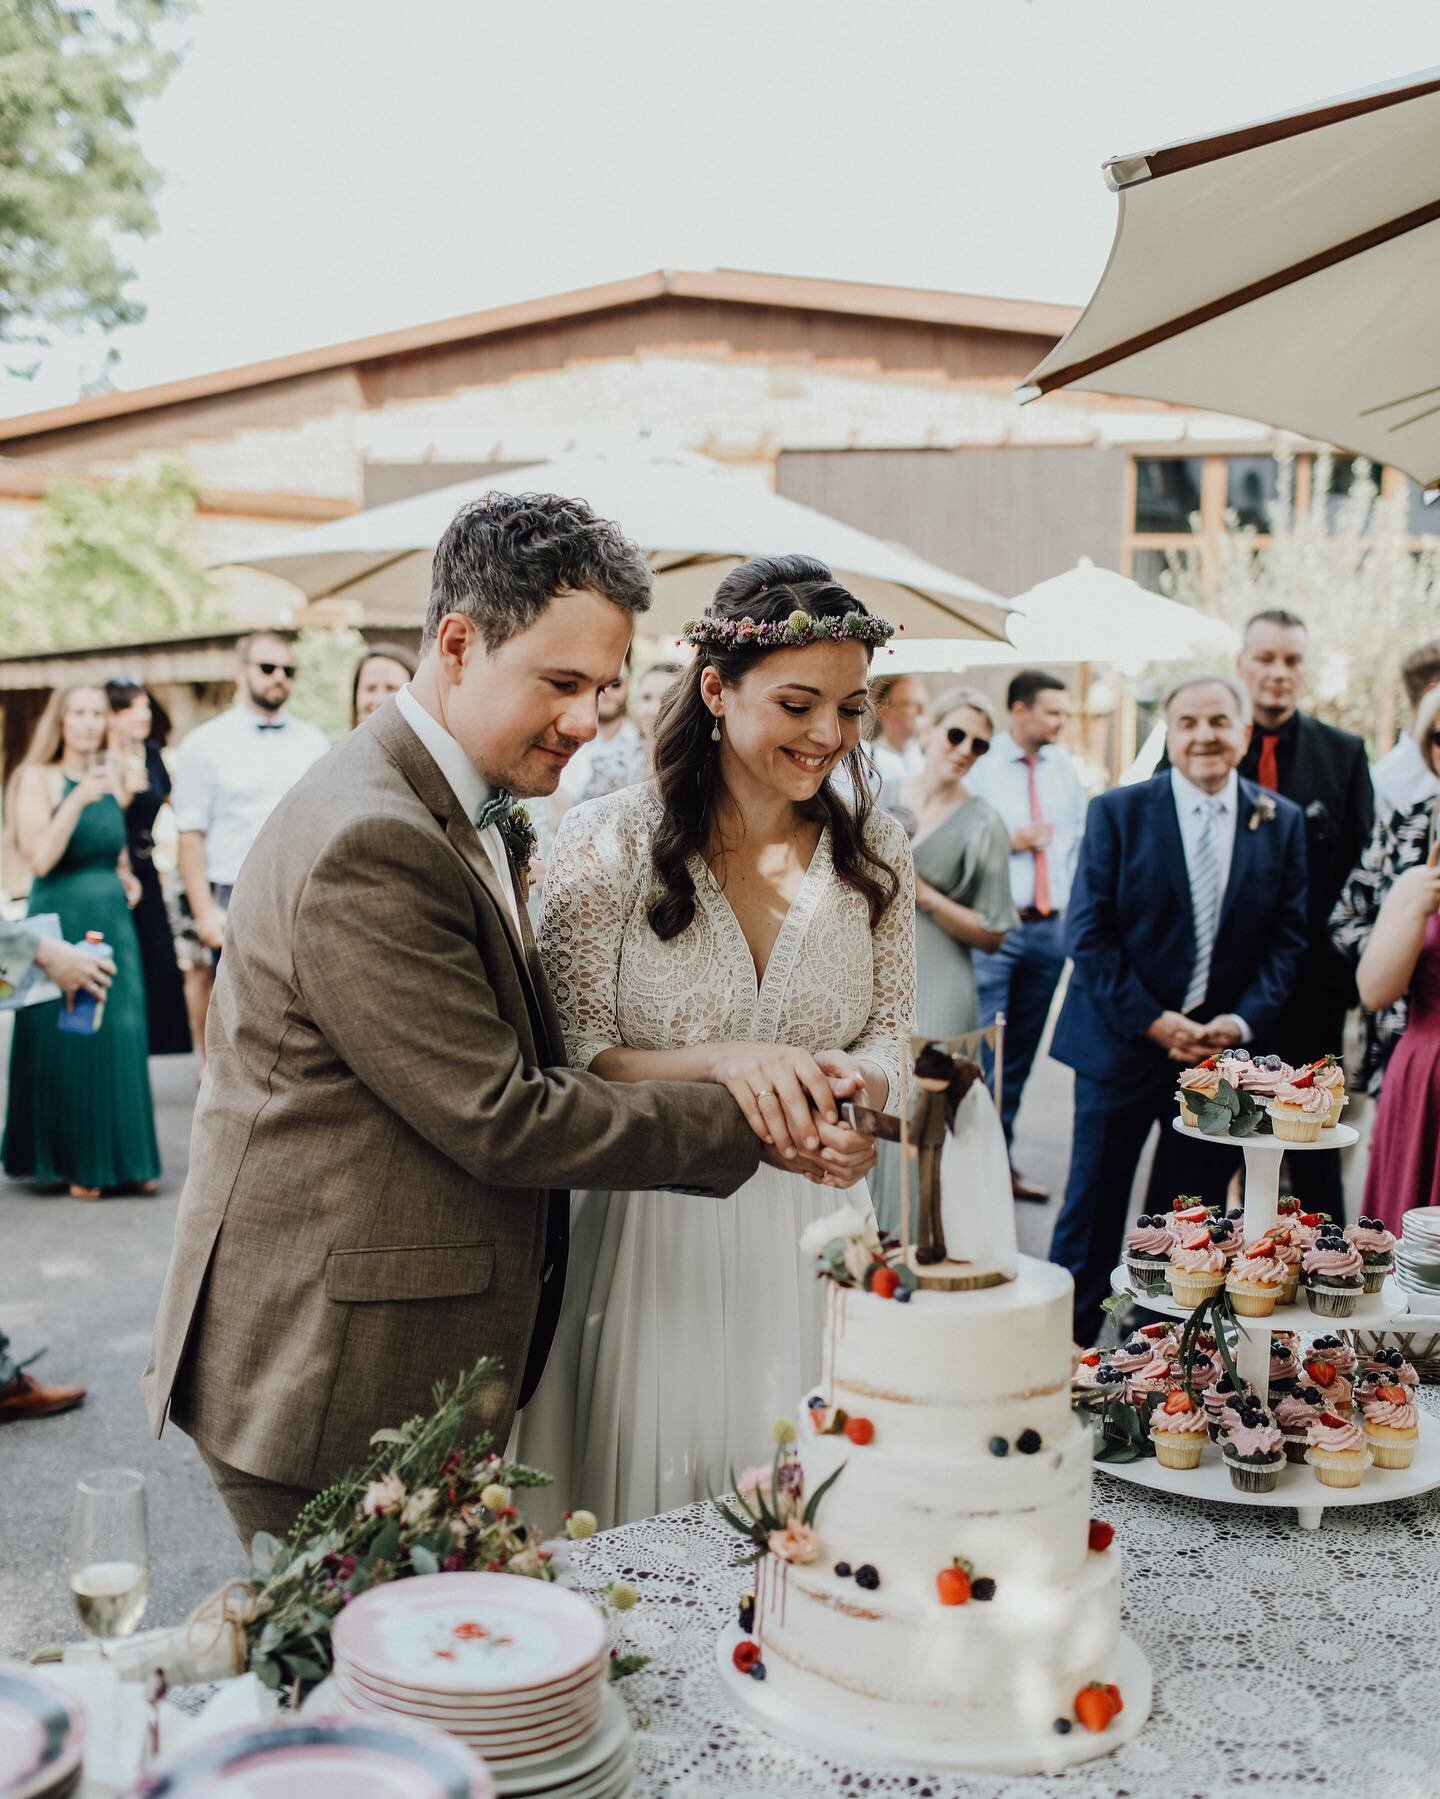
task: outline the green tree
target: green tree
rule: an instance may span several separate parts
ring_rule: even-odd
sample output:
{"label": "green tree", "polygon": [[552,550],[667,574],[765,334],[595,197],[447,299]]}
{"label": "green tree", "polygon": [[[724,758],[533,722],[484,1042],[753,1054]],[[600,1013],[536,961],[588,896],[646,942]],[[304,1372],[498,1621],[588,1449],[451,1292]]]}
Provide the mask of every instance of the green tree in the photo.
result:
{"label": "green tree", "polygon": [[290,708],[337,740],[350,730],[353,680],[358,666],[366,652],[366,641],[360,632],[352,628],[311,627],[300,631],[295,642],[297,675]]}
{"label": "green tree", "polygon": [[102,12],[61,0],[0,0],[0,345],[46,345],[49,330],[95,324],[106,330],[139,321],[145,309],[125,291],[134,274],[117,248],[116,239],[152,234],[158,224],[153,199],[161,178],[136,141],[138,106],[161,92],[179,61],[171,30],[190,10],[189,0],[109,0]]}
{"label": "green tree", "polygon": [[223,623],[227,616],[217,582],[189,555],[188,536],[198,497],[187,473],[179,464],[164,464],[127,482],[101,486],[74,479],[56,483],[39,503],[23,554],[0,568],[0,615],[9,654],[196,634]]}

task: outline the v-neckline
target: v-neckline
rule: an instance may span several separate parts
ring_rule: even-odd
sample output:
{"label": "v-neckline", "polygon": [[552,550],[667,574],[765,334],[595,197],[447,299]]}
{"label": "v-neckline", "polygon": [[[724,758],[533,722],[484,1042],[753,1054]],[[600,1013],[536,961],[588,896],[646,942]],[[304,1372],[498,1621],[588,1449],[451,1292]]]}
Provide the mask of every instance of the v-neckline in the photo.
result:
{"label": "v-neckline", "polygon": [[803,930],[802,903],[808,904],[810,888],[823,860],[828,861],[831,838],[830,826],[827,822],[823,827],[797,890],[787,908],[770,950],[763,973],[758,967],[749,943],[735,911],[709,864],[697,853],[694,858],[723,913],[731,938],[732,950],[737,947],[750,971],[754,1002],[757,1008],[770,983],[772,973],[785,956],[793,964],[794,953],[792,946],[795,936]]}

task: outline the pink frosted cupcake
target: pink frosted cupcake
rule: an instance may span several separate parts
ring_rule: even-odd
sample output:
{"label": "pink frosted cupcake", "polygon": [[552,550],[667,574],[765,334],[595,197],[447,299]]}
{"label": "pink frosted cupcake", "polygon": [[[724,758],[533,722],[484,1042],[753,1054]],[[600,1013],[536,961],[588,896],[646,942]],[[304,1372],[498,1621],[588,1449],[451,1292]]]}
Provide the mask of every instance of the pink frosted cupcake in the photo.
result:
{"label": "pink frosted cupcake", "polygon": [[1279,1139],[1299,1143],[1313,1142],[1317,1140],[1329,1110],[1329,1096],[1311,1082],[1304,1086],[1282,1082],[1269,1102],[1268,1109],[1274,1135]]}
{"label": "pink frosted cupcake", "polygon": [[1368,1294],[1379,1293],[1387,1277],[1394,1272],[1394,1252],[1396,1240],[1380,1220],[1361,1216],[1357,1224],[1345,1228],[1344,1236],[1361,1255],[1364,1280],[1364,1291]]}
{"label": "pink frosted cupcake", "polygon": [[1301,1367],[1295,1352],[1289,1345],[1272,1337],[1268,1373],[1268,1387],[1269,1403],[1272,1410],[1281,1395],[1292,1390],[1301,1375]]}
{"label": "pink frosted cupcake", "polygon": [[1222,1445],[1223,1457],[1235,1490],[1247,1493],[1267,1493],[1275,1490],[1286,1459],[1282,1431],[1267,1412],[1256,1408],[1243,1413],[1237,1427],[1227,1433]]}
{"label": "pink frosted cupcake", "polygon": [[1397,1383],[1376,1379],[1362,1383],[1360,1400],[1365,1440],[1377,1467],[1389,1469],[1402,1469],[1411,1466],[1418,1437],[1419,1413],[1409,1390]]}
{"label": "pink frosted cupcake", "polygon": [[1355,1351],[1343,1337],[1334,1333],[1325,1333],[1311,1338],[1304,1353],[1304,1359],[1307,1363],[1317,1358],[1328,1363],[1342,1376],[1353,1377],[1357,1370],[1357,1356]]}
{"label": "pink frosted cupcake", "polygon": [[1309,1429],[1325,1411],[1325,1402],[1317,1387],[1294,1388],[1280,1396],[1274,1407],[1274,1418],[1283,1435],[1286,1458],[1293,1464],[1305,1463]]}
{"label": "pink frosted cupcake", "polygon": [[1176,1302],[1187,1310],[1192,1310],[1217,1293],[1225,1284],[1227,1260],[1222,1250],[1212,1241],[1208,1230],[1195,1229],[1187,1239],[1185,1244],[1172,1250],[1169,1276],[1171,1291]]}
{"label": "pink frosted cupcake", "polygon": [[1207,1426],[1204,1408],[1196,1405],[1182,1389],[1169,1394],[1149,1418],[1149,1433],[1160,1466],[1182,1470],[1194,1469],[1198,1464],[1207,1441]]}
{"label": "pink frosted cupcake", "polygon": [[1212,1057],[1208,1062],[1182,1071],[1177,1082],[1181,1122],[1192,1128],[1198,1127],[1199,1121],[1198,1107],[1206,1100],[1213,1099],[1218,1091],[1221,1077]]}
{"label": "pink frosted cupcake", "polygon": [[[1419,1386],[1418,1374],[1399,1349],[1392,1348],[1387,1350],[1378,1350],[1366,1356],[1361,1366],[1361,1374],[1375,1374],[1409,1387]],[[1354,1364],[1352,1351],[1352,1369]]]}
{"label": "pink frosted cupcake", "polygon": [[1259,1317],[1269,1316],[1274,1310],[1286,1278],[1286,1269],[1279,1260],[1262,1252],[1258,1255],[1252,1252],[1236,1259],[1231,1265],[1226,1278],[1226,1290],[1235,1313],[1240,1316]]}
{"label": "pink frosted cupcake", "polygon": [[1295,1239],[1294,1228],[1287,1222],[1281,1222],[1268,1230],[1251,1249],[1263,1244],[1270,1255],[1283,1264],[1285,1275],[1278,1302],[1282,1305],[1293,1304],[1297,1296],[1303,1250]]}
{"label": "pink frosted cupcake", "polygon": [[1124,1239],[1125,1265],[1133,1287],[1138,1295],[1154,1295],[1163,1289],[1168,1272],[1172,1238],[1162,1219],[1142,1213]]}
{"label": "pink frosted cupcake", "polygon": [[1327,1411],[1309,1428],[1306,1458],[1322,1485],[1337,1488],[1352,1488],[1359,1485],[1363,1474],[1372,1461],[1362,1428]]}
{"label": "pink frosted cupcake", "polygon": [[1344,1072],[1336,1056],[1329,1055],[1310,1065],[1309,1070],[1315,1086],[1325,1092],[1330,1103],[1329,1111],[1322,1128],[1332,1129],[1338,1124],[1347,1099]]}
{"label": "pink frosted cupcake", "polygon": [[1361,1255],[1338,1231],[1330,1230],[1321,1233],[1312,1247],[1302,1257],[1301,1279],[1311,1311],[1321,1316],[1348,1317],[1354,1313],[1364,1287]]}
{"label": "pink frosted cupcake", "polygon": [[1239,1089],[1250,1094],[1259,1102],[1272,1099],[1281,1086],[1288,1084],[1294,1076],[1295,1071],[1277,1056],[1265,1056],[1240,1064]]}

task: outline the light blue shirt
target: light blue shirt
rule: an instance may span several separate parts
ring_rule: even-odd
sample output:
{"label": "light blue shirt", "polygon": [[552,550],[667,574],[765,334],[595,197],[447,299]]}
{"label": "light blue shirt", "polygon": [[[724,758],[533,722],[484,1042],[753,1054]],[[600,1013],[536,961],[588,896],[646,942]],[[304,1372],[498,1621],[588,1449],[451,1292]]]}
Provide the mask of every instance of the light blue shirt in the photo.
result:
{"label": "light blue shirt", "polygon": [[[1066,911],[1083,833],[1086,804],[1084,791],[1067,752],[1052,743],[1039,749],[1036,779],[1043,820],[1054,828],[1054,837],[1046,849],[1052,910],[1057,914]],[[1032,823],[1029,778],[1024,752],[1007,731],[995,736],[988,754],[975,764],[965,779],[966,786],[998,811],[1010,834]],[[1017,908],[1022,911],[1035,905],[1035,859],[1033,851],[1012,852],[1009,860],[1012,897]]]}
{"label": "light blue shirt", "polygon": [[[1170,771],[1172,792],[1186,865],[1187,880],[1192,880],[1196,848],[1204,826],[1206,811],[1213,805],[1218,817],[1217,855],[1219,888],[1222,898],[1227,890],[1238,825],[1238,776],[1232,768],[1224,787],[1212,798],[1172,766]],[[1247,1044],[1252,1040],[1248,1023],[1238,1014],[1231,1014],[1240,1030],[1242,1042]]]}

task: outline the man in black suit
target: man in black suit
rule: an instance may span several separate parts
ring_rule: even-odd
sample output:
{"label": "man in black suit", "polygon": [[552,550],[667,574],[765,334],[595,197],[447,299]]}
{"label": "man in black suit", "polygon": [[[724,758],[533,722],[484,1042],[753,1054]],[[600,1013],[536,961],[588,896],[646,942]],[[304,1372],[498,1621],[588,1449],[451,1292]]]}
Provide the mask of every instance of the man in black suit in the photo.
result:
{"label": "man in black suit", "polygon": [[[1297,708],[1306,673],[1308,634],[1304,621],[1291,611],[1276,609],[1259,612],[1248,621],[1236,669],[1252,702],[1253,730],[1239,775],[1296,803],[1305,814],[1308,878],[1307,945],[1288,1004],[1262,1047],[1295,1064],[1342,1049],[1346,1011],[1357,1002],[1352,971],[1331,943],[1327,922],[1342,887],[1369,840],[1374,816],[1374,796],[1363,742],[1359,737],[1323,723]],[[1332,1154],[1290,1157],[1289,1185],[1311,1208],[1342,1216],[1340,1159]]]}
{"label": "man in black suit", "polygon": [[1146,1203],[1147,1211],[1167,1211],[1181,1192],[1221,1203],[1238,1155],[1222,1146],[1200,1147],[1172,1132],[1179,1074],[1210,1055],[1246,1043],[1260,1053],[1271,1041],[1305,947],[1306,889],[1304,820],[1298,808],[1235,775],[1248,735],[1247,696],[1232,678],[1199,676],[1179,684],[1165,702],[1170,767],[1146,783],[1112,789],[1090,803],[1067,920],[1066,946],[1074,965],[1050,1053],[1076,1071],[1072,1164],[1049,1255],[1074,1275],[1076,1341],[1093,1342],[1111,1271],[1119,1257],[1136,1165],[1151,1127],[1161,1125]]}

